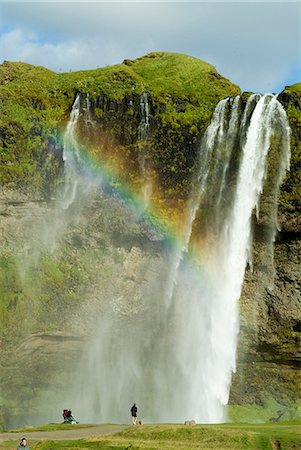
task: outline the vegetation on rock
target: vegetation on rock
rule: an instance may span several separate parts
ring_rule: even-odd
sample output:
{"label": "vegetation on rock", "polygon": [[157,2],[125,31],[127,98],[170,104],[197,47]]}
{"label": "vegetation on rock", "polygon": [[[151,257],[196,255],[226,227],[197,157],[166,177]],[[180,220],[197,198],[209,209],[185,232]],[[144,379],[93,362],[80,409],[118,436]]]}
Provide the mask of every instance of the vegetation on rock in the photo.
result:
{"label": "vegetation on rock", "polygon": [[[114,144],[137,143],[137,129],[139,121],[139,98],[142,93],[147,92],[151,99],[154,125],[159,136],[154,135],[154,141],[161,141],[167,134],[169,144],[164,147],[168,153],[158,150],[157,160],[166,162],[160,166],[169,173],[174,172],[173,165],[177,160],[175,155],[179,152],[178,141],[183,141],[184,134],[189,134],[188,141],[195,142],[208,123],[218,100],[239,93],[239,88],[218,74],[213,66],[194,58],[179,54],[167,53],[152,53],[135,61],[126,60],[123,64],[94,70],[71,73],[56,74],[46,69],[23,63],[4,62],[0,67],[0,98],[2,114],[0,125],[1,136],[0,156],[1,162],[0,183],[42,193],[47,198],[58,181],[61,165],[62,133],[77,92],[88,94],[92,103],[96,121],[111,127],[109,133],[115,137]],[[127,106],[132,101],[138,106],[137,110]],[[120,143],[120,129],[123,129],[124,141]],[[119,123],[113,122],[118,117]]]}
{"label": "vegetation on rock", "polygon": [[[298,448],[300,427],[296,424],[288,422],[280,425],[263,423],[255,425],[240,424],[226,425],[199,425],[195,426],[173,425],[146,425],[127,429],[112,436],[107,436],[76,440],[55,440],[39,441],[31,444],[31,448],[36,450],[61,449],[75,450],[80,449],[113,449],[124,450],[128,449],[139,450],[153,450],[159,448],[163,450],[191,450],[196,449],[211,450],[249,450],[253,449],[260,450],[271,450],[278,449],[293,450]],[[13,450],[17,444],[13,442],[8,442],[4,443],[6,450]]]}
{"label": "vegetation on rock", "polygon": [[[279,95],[279,99],[283,104],[287,113],[291,130],[291,150],[290,171],[286,178],[286,179],[282,186],[279,206],[280,214],[283,214],[283,218],[281,221],[281,226],[289,231],[301,232],[301,83],[298,83],[291,86],[286,87],[283,92]],[[289,217],[289,223],[287,220]]]}
{"label": "vegetation on rock", "polygon": [[[15,407],[20,391],[25,399],[30,399],[35,389],[43,390],[50,366],[41,364],[41,354],[31,344],[41,337],[38,333],[63,332],[66,328],[73,334],[84,335],[108,296],[124,294],[131,297],[135,268],[130,267],[132,257],[143,267],[145,254],[159,273],[162,263],[160,251],[144,223],[137,223],[120,198],[113,202],[109,196],[130,186],[135,194],[139,192],[143,179],[138,164],[139,156],[144,150],[156,183],[154,194],[155,213],[170,225],[177,210],[181,225],[181,212],[190,189],[201,139],[219,100],[239,94],[240,89],[217,73],[213,66],[194,58],[180,54],[159,52],[149,54],[134,61],[126,60],[121,64],[96,70],[57,74],[43,68],[23,63],[4,62],[0,67],[0,155],[1,232],[5,238],[1,244],[0,271],[1,302],[0,307],[1,341],[5,349],[0,360],[1,368],[6,374],[6,380],[1,382],[2,392],[0,403],[8,405],[15,417],[20,413]],[[266,267],[254,258],[254,274],[248,273],[242,300],[242,347],[253,366],[247,365],[248,376],[243,378],[239,369],[231,396],[233,403],[264,405],[270,394],[285,404],[297,400],[293,390],[296,385],[295,372],[291,370],[292,355],[300,338],[294,310],[298,302],[296,273],[298,245],[296,233],[300,231],[301,193],[301,83],[284,89],[279,98],[287,112],[291,128],[291,169],[281,189],[280,206],[280,221],[284,232],[293,232],[295,244],[290,243],[291,236],[283,235],[276,250],[276,268],[278,273],[273,294],[267,288]],[[77,93],[81,94],[81,110],[85,110],[87,97],[90,101],[92,122],[97,129],[97,137],[91,125],[80,119],[78,136],[82,151],[93,165],[100,167],[110,175],[112,190],[81,210],[82,216],[89,217],[89,225],[85,220],[70,222],[66,235],[58,237],[59,249],[37,252],[36,260],[21,252],[25,237],[33,247],[38,234],[33,224],[40,213],[51,216],[54,208],[50,200],[55,197],[64,180],[62,155],[63,149],[63,134]],[[145,92],[148,96],[150,119],[150,141],[146,151],[138,138],[138,130],[141,119],[140,98]],[[32,354],[31,364],[22,372],[28,383],[27,390],[23,389],[24,380],[17,375],[11,383],[23,356],[27,357]],[[39,372],[41,378],[34,378],[37,387],[30,383],[33,374]],[[60,371],[55,383],[60,387],[63,379]],[[111,286],[114,279],[121,279],[120,286]],[[287,268],[287,260],[295,265],[291,270]],[[255,253],[261,253],[257,239]],[[256,331],[253,319],[259,317]],[[285,363],[283,371],[276,365]],[[21,344],[28,345],[25,354]],[[29,204],[28,199],[41,202]],[[37,406],[28,400],[30,408]]]}

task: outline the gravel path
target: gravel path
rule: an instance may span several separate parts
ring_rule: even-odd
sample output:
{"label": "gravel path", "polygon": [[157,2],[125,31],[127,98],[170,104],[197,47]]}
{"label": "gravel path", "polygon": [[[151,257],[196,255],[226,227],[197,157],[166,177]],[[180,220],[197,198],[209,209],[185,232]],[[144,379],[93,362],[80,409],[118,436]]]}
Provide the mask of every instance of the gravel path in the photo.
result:
{"label": "gravel path", "polygon": [[105,435],[111,435],[115,433],[119,432],[130,426],[128,425],[99,425],[101,426],[96,426],[84,428],[77,428],[75,427],[69,430],[55,431],[40,431],[18,432],[14,432],[0,433],[0,443],[5,441],[12,440],[21,440],[22,437],[26,437],[30,445],[30,441],[47,440],[75,440],[84,438],[88,438],[96,436]]}

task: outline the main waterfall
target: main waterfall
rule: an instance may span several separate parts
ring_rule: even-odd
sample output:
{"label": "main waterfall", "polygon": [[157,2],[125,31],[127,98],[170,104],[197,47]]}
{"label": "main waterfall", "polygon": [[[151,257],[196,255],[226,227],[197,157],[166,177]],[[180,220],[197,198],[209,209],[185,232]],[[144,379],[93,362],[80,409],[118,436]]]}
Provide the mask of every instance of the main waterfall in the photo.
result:
{"label": "main waterfall", "polygon": [[[82,422],[128,422],[130,404],[137,403],[140,415],[145,421],[162,422],[179,422],[192,419],[204,423],[224,422],[225,418],[225,406],[228,401],[232,375],[236,365],[236,352],[239,323],[238,305],[246,266],[251,255],[253,210],[260,212],[260,197],[268,179],[273,180],[269,190],[270,203],[269,208],[271,230],[275,229],[276,211],[275,207],[281,183],[288,167],[290,154],[289,143],[290,133],[285,111],[274,95],[252,95],[244,107],[241,97],[222,100],[217,106],[212,121],[205,134],[200,149],[198,171],[194,181],[182,234],[166,259],[171,271],[164,287],[154,295],[151,288],[134,312],[125,312],[116,307],[116,300],[110,299],[102,311],[94,337],[89,343],[79,366],[79,377],[74,390]],[[72,132],[76,110],[76,106],[67,131]],[[269,152],[273,157],[273,163],[269,162]],[[274,230],[270,236],[272,242],[275,236]]]}

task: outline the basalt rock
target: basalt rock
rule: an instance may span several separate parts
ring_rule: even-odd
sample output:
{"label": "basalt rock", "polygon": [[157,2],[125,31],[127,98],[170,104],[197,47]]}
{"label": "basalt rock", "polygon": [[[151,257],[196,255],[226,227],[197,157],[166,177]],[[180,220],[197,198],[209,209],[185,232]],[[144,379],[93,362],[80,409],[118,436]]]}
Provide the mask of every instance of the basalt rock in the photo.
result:
{"label": "basalt rock", "polygon": [[[135,61],[125,60],[122,65],[94,71],[58,75],[44,69],[23,64],[5,62],[0,69],[0,99],[6,114],[1,129],[0,213],[1,249],[0,265],[1,309],[1,388],[4,400],[3,415],[6,426],[16,426],[25,422],[17,403],[21,397],[38,418],[41,397],[47,395],[46,387],[49,380],[61,390],[72,373],[86,342],[96,325],[96,318],[111,297],[115,309],[120,315],[137,314],[143,303],[146,289],[152,290],[155,298],[166,281],[166,247],[164,226],[173,222],[173,213],[183,210],[191,187],[191,174],[195,171],[197,150],[219,99],[239,94],[240,89],[216,73],[213,67],[189,57],[155,53]],[[273,257],[266,238],[269,227],[264,218],[264,209],[258,222],[254,217],[253,267],[247,269],[240,303],[241,325],[238,353],[238,369],[231,388],[231,402],[238,404],[254,403],[263,404],[271,397],[284,404],[297,401],[299,391],[297,372],[300,362],[300,238],[301,224],[300,179],[301,99],[300,84],[285,89],[279,97],[287,112],[291,129],[291,169],[281,189],[278,217],[281,229],[276,238]],[[82,152],[90,158],[91,172],[95,161],[108,171],[102,176],[111,178],[101,189],[96,188],[91,198],[73,206],[73,211],[57,211],[56,207],[64,182],[63,159],[63,134],[76,93],[81,93],[81,115],[78,132]],[[121,182],[138,192],[143,182],[138,161],[142,146],[138,138],[138,129],[142,119],[140,100],[145,91],[148,95],[150,120],[150,145],[143,149],[156,180],[157,218],[138,216],[134,200],[130,205],[115,188]],[[166,70],[175,67],[187,70],[187,86],[177,83],[175,72]],[[24,378],[13,376],[20,366],[24,368]],[[165,81],[160,88],[156,85],[159,72]],[[156,78],[151,78],[151,66],[156,67]],[[155,230],[151,223],[154,219],[161,221]],[[48,420],[59,420],[53,414]]]}

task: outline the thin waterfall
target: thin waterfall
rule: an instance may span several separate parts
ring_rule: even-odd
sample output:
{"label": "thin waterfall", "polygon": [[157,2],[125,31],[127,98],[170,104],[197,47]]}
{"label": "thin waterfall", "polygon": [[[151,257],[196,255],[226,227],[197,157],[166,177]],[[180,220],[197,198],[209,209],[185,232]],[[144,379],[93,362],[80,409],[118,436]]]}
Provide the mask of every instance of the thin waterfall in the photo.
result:
{"label": "thin waterfall", "polygon": [[[68,209],[76,201],[78,202],[90,195],[97,185],[101,185],[101,180],[95,180],[91,178],[82,155],[83,153],[77,136],[79,121],[82,114],[86,129],[93,123],[91,115],[91,104],[89,94],[86,94],[84,99],[82,99],[82,95],[78,92],[72,107],[64,136],[63,156],[65,177],[64,189],[61,197],[59,206],[63,209]],[[81,112],[81,105],[83,102],[83,107]]]}
{"label": "thin waterfall", "polygon": [[[76,398],[82,413],[82,421],[97,422],[106,421],[123,422],[128,420],[128,409],[135,401],[144,419],[155,422],[165,421],[178,422],[192,419],[204,423],[224,422],[225,418],[225,406],[228,401],[232,374],[236,368],[236,355],[239,320],[238,302],[241,292],[245,269],[251,250],[252,241],[251,224],[253,211],[259,208],[260,197],[268,180],[270,184],[269,193],[271,222],[275,222],[277,214],[276,205],[280,186],[289,162],[289,126],[282,106],[274,95],[250,96],[245,108],[240,97],[222,100],[217,106],[200,148],[199,169],[188,204],[186,221],[178,244],[166,260],[169,270],[169,276],[160,296],[154,289],[155,285],[147,285],[138,306],[132,310],[115,299],[109,299],[102,312],[95,335],[87,348],[79,367],[79,379],[76,385]],[[268,154],[274,151],[278,154],[271,173]],[[144,125],[148,126],[145,114]]]}
{"label": "thin waterfall", "polygon": [[[64,165],[64,185],[60,195],[52,210],[46,214],[46,216],[41,218],[41,223],[36,225],[35,234],[35,238],[38,248],[37,254],[40,255],[42,247],[51,253],[56,249],[58,244],[68,227],[72,224],[76,223],[79,219],[83,205],[89,198],[92,199],[97,185],[100,184],[101,180],[96,181],[86,176],[86,170],[85,163],[81,155],[81,148],[77,136],[77,129],[81,113],[81,94],[78,93],[72,107],[64,136],[62,157]],[[86,95],[86,107],[89,103],[89,97]],[[88,112],[86,108],[83,114],[85,119]]]}
{"label": "thin waterfall", "polygon": [[141,119],[138,128],[138,159],[140,172],[140,176],[142,179],[142,196],[144,204],[146,208],[148,207],[150,202],[152,191],[152,184],[149,171],[150,171],[149,155],[148,154],[150,134],[150,123],[149,108],[148,97],[147,93],[143,93],[140,98],[140,113]]}
{"label": "thin waterfall", "polygon": [[197,175],[200,185],[199,190],[192,189],[186,209],[185,220],[181,237],[176,244],[174,249],[171,254],[169,275],[166,284],[166,297],[169,304],[171,302],[178,279],[178,272],[182,261],[187,253],[192,231],[192,227],[199,206],[202,193],[205,187],[209,171],[211,159],[215,156],[217,161],[219,159],[214,155],[213,150],[221,147],[221,142],[225,139],[224,132],[224,123],[226,114],[226,110],[229,99],[224,99],[218,103],[216,108],[210,125],[206,131],[200,150],[199,163],[199,171]]}
{"label": "thin waterfall", "polygon": [[53,253],[57,248],[61,238],[70,224],[75,222],[79,214],[79,204],[74,208],[69,209],[75,202],[91,189],[92,185],[91,182],[83,182],[83,162],[80,155],[80,147],[76,135],[76,130],[80,115],[80,105],[81,99],[80,94],[77,94],[69,118],[64,135],[62,160],[64,164],[64,185],[57,201],[53,203],[51,209],[45,209],[45,212],[37,219],[28,233],[26,240],[29,249],[25,249],[24,254],[24,258],[22,258],[19,271],[23,280],[26,276],[27,272],[30,267],[38,264],[41,253],[46,252]]}
{"label": "thin waterfall", "polygon": [[80,151],[78,141],[75,134],[76,128],[80,114],[80,102],[81,98],[79,93],[78,93],[74,102],[64,136],[63,158],[65,174],[65,186],[61,202],[61,207],[66,210],[74,201],[76,197],[79,180],[78,174],[80,161]]}
{"label": "thin waterfall", "polygon": [[233,156],[234,149],[237,142],[237,138],[239,130],[240,110],[239,111],[240,101],[240,96],[236,96],[233,101],[229,123],[226,136],[224,137],[225,143],[225,148],[223,161],[218,161],[222,167],[222,172],[219,192],[216,204],[217,208],[220,207],[224,192],[226,188],[226,175],[228,171],[231,160],[231,156]]}
{"label": "thin waterfall", "polygon": [[86,127],[92,127],[93,132],[94,131],[93,128],[94,128],[94,124],[91,112],[91,103],[90,94],[88,93],[86,93],[85,97],[85,101],[83,109],[84,120]]}

